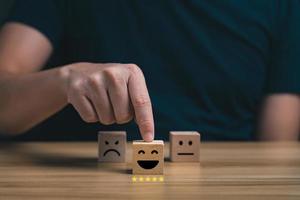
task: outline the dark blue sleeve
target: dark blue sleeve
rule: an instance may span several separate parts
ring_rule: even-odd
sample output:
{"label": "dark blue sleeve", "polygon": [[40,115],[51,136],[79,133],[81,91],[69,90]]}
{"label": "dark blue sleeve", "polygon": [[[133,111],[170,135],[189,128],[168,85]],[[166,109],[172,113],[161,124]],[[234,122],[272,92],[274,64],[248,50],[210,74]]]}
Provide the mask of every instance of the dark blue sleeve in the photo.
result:
{"label": "dark blue sleeve", "polygon": [[300,0],[295,0],[283,1],[279,0],[277,7],[277,18],[275,19],[276,27],[275,36],[272,42],[272,52],[271,63],[269,69],[267,87],[267,93],[295,93],[300,94]]}
{"label": "dark blue sleeve", "polygon": [[54,0],[16,0],[13,6],[10,14],[6,20],[6,22],[15,22],[22,23],[29,26],[34,28],[40,32],[48,38],[54,47],[58,44],[62,36],[63,32],[63,23],[62,8],[58,2]]}

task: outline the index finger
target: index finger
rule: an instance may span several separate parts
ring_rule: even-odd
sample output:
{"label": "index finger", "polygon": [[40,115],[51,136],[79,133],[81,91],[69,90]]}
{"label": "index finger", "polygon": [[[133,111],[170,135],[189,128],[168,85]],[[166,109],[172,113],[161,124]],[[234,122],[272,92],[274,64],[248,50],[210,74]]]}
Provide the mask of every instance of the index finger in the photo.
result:
{"label": "index finger", "polygon": [[143,73],[142,72],[138,67],[136,67],[132,69],[128,80],[128,86],[129,94],[134,110],[136,121],[138,125],[143,139],[148,142],[152,141],[154,138],[154,124],[152,108],[150,97],[148,91]]}

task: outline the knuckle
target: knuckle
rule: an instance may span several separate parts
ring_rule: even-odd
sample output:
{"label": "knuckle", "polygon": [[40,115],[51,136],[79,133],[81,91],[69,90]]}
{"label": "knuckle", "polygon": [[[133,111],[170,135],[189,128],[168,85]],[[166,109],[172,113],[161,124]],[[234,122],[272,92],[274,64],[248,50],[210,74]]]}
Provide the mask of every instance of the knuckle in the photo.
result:
{"label": "knuckle", "polygon": [[97,116],[95,114],[91,113],[83,112],[85,113],[81,112],[81,114],[78,110],[80,117],[81,115],[82,120],[88,123],[90,123],[97,122],[98,120]]}
{"label": "knuckle", "polygon": [[112,67],[108,67],[104,69],[102,70],[104,71],[102,71],[105,77],[110,78],[116,77],[115,76],[115,74],[116,70]]}
{"label": "knuckle", "polygon": [[96,116],[89,114],[82,116],[83,121],[88,122],[86,123],[91,123],[99,121],[98,120],[96,117]]}
{"label": "knuckle", "polygon": [[145,95],[140,95],[142,96],[138,96],[134,98],[132,103],[134,106],[135,107],[139,107],[150,106],[151,104],[150,98],[149,97]]}
{"label": "knuckle", "polygon": [[94,75],[90,75],[87,79],[88,84],[94,87],[98,86],[100,82],[100,80],[98,76]]}
{"label": "knuckle", "polygon": [[131,74],[136,75],[137,74],[141,74],[142,72],[142,70],[135,64],[127,64],[126,66],[128,70],[129,70]]}
{"label": "knuckle", "polygon": [[131,114],[122,114],[124,115],[120,115],[115,118],[117,118],[116,121],[117,119],[117,124],[123,124],[128,122],[132,120],[133,119],[133,115]]}
{"label": "knuckle", "polygon": [[100,122],[104,125],[111,125],[115,122],[112,118],[106,117],[101,117]]}
{"label": "knuckle", "polygon": [[81,91],[82,89],[82,81],[80,80],[75,80],[77,81],[73,81],[71,82],[69,87],[71,91]]}
{"label": "knuckle", "polygon": [[107,80],[112,84],[117,85],[125,83],[125,81],[122,75],[118,69],[114,68],[108,68],[104,70],[104,73]]}
{"label": "knuckle", "polygon": [[115,122],[109,121],[102,121],[101,123],[104,125],[111,125]]}

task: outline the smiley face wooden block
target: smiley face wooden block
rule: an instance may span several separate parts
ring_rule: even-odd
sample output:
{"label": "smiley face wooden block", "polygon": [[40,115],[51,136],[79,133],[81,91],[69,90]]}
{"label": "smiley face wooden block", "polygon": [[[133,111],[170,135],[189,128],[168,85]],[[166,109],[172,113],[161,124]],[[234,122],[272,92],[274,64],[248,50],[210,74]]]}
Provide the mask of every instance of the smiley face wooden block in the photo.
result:
{"label": "smiley face wooden block", "polygon": [[116,131],[111,131],[104,132],[106,131],[100,131],[98,134],[98,152],[99,158],[97,159],[101,162],[125,162],[126,150],[126,132]]}
{"label": "smiley face wooden block", "polygon": [[151,142],[137,141],[133,141],[133,146],[132,144],[133,152],[133,157],[132,164],[133,174],[140,174],[155,175],[159,175],[163,174],[164,162],[164,142],[160,140],[155,140]]}
{"label": "smiley face wooden block", "polygon": [[170,138],[169,136],[170,144],[170,160],[174,162],[199,162],[199,158],[200,138],[200,134],[197,132],[180,132],[172,131],[174,132],[170,132]]}

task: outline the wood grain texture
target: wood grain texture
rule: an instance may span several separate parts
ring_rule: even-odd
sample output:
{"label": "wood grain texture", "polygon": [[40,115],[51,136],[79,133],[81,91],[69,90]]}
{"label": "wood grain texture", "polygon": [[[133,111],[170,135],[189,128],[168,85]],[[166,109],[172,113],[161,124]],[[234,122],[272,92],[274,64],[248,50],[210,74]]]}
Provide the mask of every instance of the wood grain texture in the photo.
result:
{"label": "wood grain texture", "polygon": [[[300,199],[300,143],[201,143],[200,152],[200,163],[173,163],[166,160],[165,165],[163,182],[132,182],[131,167],[129,163],[132,153],[130,143],[127,150],[128,157],[127,163],[97,163],[97,142],[87,143],[52,143],[23,143],[1,144],[0,149],[0,199],[6,200],[15,199],[111,199],[228,199]],[[165,143],[165,157],[169,156],[168,144]]]}

